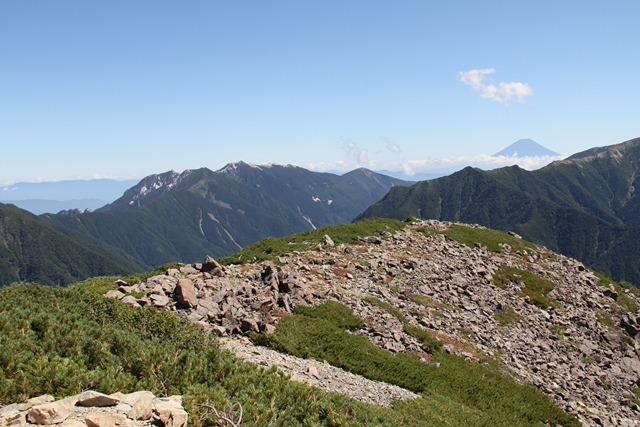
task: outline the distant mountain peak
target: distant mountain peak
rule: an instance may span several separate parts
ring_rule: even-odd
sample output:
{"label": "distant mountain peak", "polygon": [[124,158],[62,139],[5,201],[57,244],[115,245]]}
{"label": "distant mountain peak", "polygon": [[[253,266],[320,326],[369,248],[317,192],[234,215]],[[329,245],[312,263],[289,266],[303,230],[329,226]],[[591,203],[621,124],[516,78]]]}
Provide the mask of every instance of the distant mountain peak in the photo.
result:
{"label": "distant mountain peak", "polygon": [[525,157],[548,156],[560,156],[560,154],[548,149],[545,147],[530,139],[520,139],[494,155],[491,157],[514,157],[518,158]]}

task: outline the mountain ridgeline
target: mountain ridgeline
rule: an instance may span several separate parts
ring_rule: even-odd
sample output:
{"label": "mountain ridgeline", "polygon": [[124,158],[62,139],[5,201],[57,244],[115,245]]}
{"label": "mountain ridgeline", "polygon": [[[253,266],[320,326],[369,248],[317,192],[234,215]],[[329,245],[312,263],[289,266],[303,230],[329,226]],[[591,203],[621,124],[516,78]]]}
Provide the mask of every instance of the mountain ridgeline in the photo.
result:
{"label": "mountain ridgeline", "polygon": [[527,171],[516,166],[487,171],[468,168],[446,177],[418,183],[410,187],[394,188],[384,198],[367,209],[359,218],[378,216],[402,219],[411,215],[422,218],[475,223],[499,230],[516,232],[528,240],[544,245],[555,251],[577,259],[617,280],[624,280],[640,285],[640,185],[640,137],[617,145],[587,150],[534,171]]}
{"label": "mountain ridgeline", "polygon": [[176,261],[190,262],[208,255],[219,257],[229,255],[265,237],[279,237],[302,231],[315,229],[324,225],[350,222],[370,205],[384,196],[391,187],[411,183],[362,169],[358,169],[341,176],[314,172],[295,166],[266,165],[260,166],[240,162],[231,164],[215,172],[205,168],[178,173],[173,171],[147,177],[125,192],[121,198],[93,212],[40,216],[47,222],[63,233],[79,233],[102,241],[127,253],[149,267]]}

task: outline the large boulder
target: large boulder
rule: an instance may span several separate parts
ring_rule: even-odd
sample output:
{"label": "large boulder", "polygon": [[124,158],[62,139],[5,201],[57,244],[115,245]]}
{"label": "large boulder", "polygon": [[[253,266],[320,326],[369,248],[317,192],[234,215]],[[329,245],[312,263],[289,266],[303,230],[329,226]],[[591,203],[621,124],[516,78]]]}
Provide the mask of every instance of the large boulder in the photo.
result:
{"label": "large boulder", "polygon": [[174,294],[175,298],[183,308],[193,308],[197,306],[197,295],[191,279],[181,279],[176,286]]}

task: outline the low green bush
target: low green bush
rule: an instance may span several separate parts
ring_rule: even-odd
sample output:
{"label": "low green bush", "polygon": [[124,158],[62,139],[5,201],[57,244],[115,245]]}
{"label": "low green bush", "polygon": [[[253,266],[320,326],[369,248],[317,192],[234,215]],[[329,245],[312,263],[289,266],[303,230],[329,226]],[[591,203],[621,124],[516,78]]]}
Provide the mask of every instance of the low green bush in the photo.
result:
{"label": "low green bush", "polygon": [[435,337],[432,333],[427,330],[423,328],[404,324],[403,327],[404,332],[412,336],[417,339],[421,342],[428,347],[431,353],[435,353],[441,351],[443,344],[440,340]]}
{"label": "low green bush", "polygon": [[111,286],[111,277],[87,281],[69,288],[55,288],[26,284],[16,284],[0,289],[0,406],[47,393],[60,398],[91,389],[106,393],[125,392],[147,389],[158,395],[183,394],[191,426],[217,425],[217,420],[201,403],[222,409],[238,401],[242,405],[245,416],[242,426],[357,426],[366,425],[395,426],[404,424],[405,416],[390,409],[365,404],[334,393],[326,393],[305,385],[289,381],[287,376],[273,369],[267,370],[239,361],[229,353],[220,350],[216,341],[206,337],[200,329],[171,313],[151,308],[133,308],[115,300],[104,298],[94,291]]}
{"label": "low green bush", "polygon": [[560,303],[546,295],[555,288],[555,284],[540,277],[532,272],[502,265],[497,272],[493,275],[494,282],[498,287],[505,288],[509,282],[517,283],[522,282],[526,285],[521,289],[520,293],[523,297],[528,296],[531,303],[542,308],[554,307],[555,308],[560,308]]}
{"label": "low green bush", "polygon": [[295,308],[295,313],[313,318],[317,318],[326,320],[330,322],[338,328],[343,329],[356,329],[362,327],[364,323],[362,319],[354,315],[350,309],[337,301],[329,300],[321,305],[313,307],[311,306],[299,306]]}
{"label": "low green bush", "polygon": [[494,317],[498,323],[502,326],[507,326],[519,322],[523,317],[517,314],[512,306],[506,305],[502,307],[502,309],[494,313]]}
{"label": "low green bush", "polygon": [[408,320],[401,311],[397,308],[386,302],[374,297],[368,296],[362,299],[372,305],[379,307],[385,310],[396,317],[405,324]]}
{"label": "low green bush", "polygon": [[539,246],[501,231],[484,228],[477,228],[460,225],[452,225],[447,230],[441,231],[426,229],[418,229],[428,236],[438,233],[443,234],[449,238],[457,242],[472,248],[478,245],[486,247],[490,251],[500,253],[503,249],[500,244],[507,244],[511,247],[513,252],[518,251],[525,251],[537,253],[541,251]]}
{"label": "low green bush", "polygon": [[[399,353],[393,354],[374,345],[364,336],[348,333],[334,322],[313,314],[314,308],[308,308],[305,315],[299,314],[281,319],[273,335],[254,335],[258,342],[301,357],[312,358],[321,361],[325,360],[331,364],[372,379],[392,383],[422,394],[423,399],[406,402],[396,402],[395,411],[402,413],[407,425],[504,426],[542,426],[546,425],[579,426],[579,422],[559,409],[543,394],[534,387],[519,384],[511,378],[483,365],[437,351],[433,354],[439,365],[422,363],[416,356]],[[316,310],[325,311],[321,304]]]}

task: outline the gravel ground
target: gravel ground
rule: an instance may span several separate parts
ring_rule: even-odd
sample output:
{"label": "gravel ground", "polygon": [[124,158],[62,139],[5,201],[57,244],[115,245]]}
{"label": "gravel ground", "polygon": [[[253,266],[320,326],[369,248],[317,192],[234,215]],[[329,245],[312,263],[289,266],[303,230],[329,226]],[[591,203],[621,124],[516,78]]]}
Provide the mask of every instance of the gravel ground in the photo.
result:
{"label": "gravel ground", "polygon": [[415,399],[420,396],[408,390],[384,382],[374,381],[333,366],[327,363],[309,359],[304,359],[280,353],[269,348],[255,345],[248,339],[244,337],[239,338],[220,338],[222,347],[232,352],[241,359],[266,367],[276,366],[285,373],[291,376],[292,380],[306,383],[324,390],[343,394],[364,402],[381,406],[392,407],[394,399],[403,400]]}

